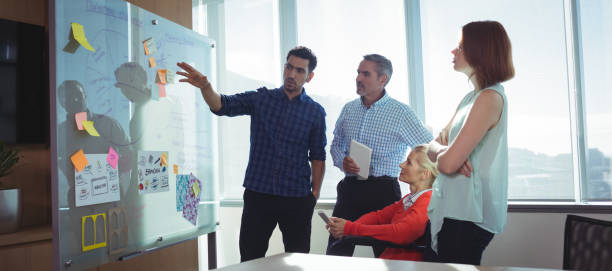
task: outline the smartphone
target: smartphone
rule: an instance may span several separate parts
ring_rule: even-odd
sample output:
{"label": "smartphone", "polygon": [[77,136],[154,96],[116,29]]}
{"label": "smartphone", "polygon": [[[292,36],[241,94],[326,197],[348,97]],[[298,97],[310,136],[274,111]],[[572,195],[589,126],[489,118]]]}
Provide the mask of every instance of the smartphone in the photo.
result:
{"label": "smartphone", "polygon": [[319,216],[323,219],[326,224],[327,224],[331,222],[327,215],[321,210],[319,210],[318,213]]}

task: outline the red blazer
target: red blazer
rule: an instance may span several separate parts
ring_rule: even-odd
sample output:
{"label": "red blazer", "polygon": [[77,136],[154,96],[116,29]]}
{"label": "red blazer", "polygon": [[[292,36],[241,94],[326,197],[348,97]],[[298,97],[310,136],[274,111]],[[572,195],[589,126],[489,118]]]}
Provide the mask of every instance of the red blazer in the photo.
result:
{"label": "red blazer", "polygon": [[[427,214],[427,209],[432,193],[431,191],[427,191],[420,196],[412,206],[405,210],[402,199],[380,210],[371,212],[362,216],[354,222],[347,221],[344,230],[344,235],[361,236],[368,236],[376,239],[393,242],[399,244],[409,244],[413,242],[424,234],[428,219]],[[422,253],[417,251],[400,248],[386,248],[379,258],[420,261],[424,258]]]}

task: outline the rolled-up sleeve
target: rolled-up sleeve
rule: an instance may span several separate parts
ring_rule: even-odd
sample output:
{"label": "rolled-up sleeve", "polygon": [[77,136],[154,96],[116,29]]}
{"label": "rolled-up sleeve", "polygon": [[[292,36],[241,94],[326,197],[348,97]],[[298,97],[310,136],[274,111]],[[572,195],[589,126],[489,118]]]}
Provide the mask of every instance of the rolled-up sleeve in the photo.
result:
{"label": "rolled-up sleeve", "polygon": [[427,129],[411,108],[406,108],[404,113],[401,119],[402,124],[400,130],[403,141],[413,148],[417,145],[422,144],[427,144],[433,140],[433,136]]}
{"label": "rolled-up sleeve", "polygon": [[316,160],[325,161],[326,157],[325,147],[327,143],[326,134],[326,129],[325,118],[326,114],[323,108],[321,107],[317,118],[310,136],[310,143],[309,150],[310,148],[309,156],[309,160]]}
{"label": "rolled-up sleeve", "polygon": [[256,91],[247,91],[247,92],[231,95],[225,95],[221,94],[221,98],[222,106],[220,110],[216,112],[211,110],[212,113],[219,116],[232,116],[247,115],[251,115],[253,111],[253,105],[256,101]]}

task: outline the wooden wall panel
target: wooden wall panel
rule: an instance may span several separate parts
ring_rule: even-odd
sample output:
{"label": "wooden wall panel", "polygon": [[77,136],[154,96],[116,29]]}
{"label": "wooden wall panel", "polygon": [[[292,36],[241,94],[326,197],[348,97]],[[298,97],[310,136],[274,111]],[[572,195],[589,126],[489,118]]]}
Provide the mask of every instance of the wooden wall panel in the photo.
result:
{"label": "wooden wall panel", "polygon": [[149,11],[159,15],[178,24],[182,25],[190,29],[192,28],[192,0],[175,0],[171,1],[157,0],[152,1],[150,0],[127,0],[131,3]]}
{"label": "wooden wall panel", "polygon": [[18,149],[21,157],[18,163],[13,169],[11,174],[2,179],[3,184],[18,187],[22,189],[23,203],[23,215],[21,223],[22,227],[51,224],[51,205],[50,182],[51,178],[50,171],[50,151],[48,146],[43,144],[20,144],[16,145],[9,145],[6,147]]}
{"label": "wooden wall panel", "polygon": [[141,271],[152,271],[173,270],[198,271],[198,243],[196,238],[168,248],[167,248],[142,255],[126,261],[120,261],[114,262],[90,269],[87,271]]}
{"label": "wooden wall panel", "polygon": [[0,6],[0,18],[33,24],[43,26],[47,26],[48,18],[48,0],[2,0]]}
{"label": "wooden wall panel", "polygon": [[52,270],[52,259],[53,255],[52,240],[47,241],[44,241],[18,245],[4,247],[0,247],[0,269],[3,270],[39,271]]}

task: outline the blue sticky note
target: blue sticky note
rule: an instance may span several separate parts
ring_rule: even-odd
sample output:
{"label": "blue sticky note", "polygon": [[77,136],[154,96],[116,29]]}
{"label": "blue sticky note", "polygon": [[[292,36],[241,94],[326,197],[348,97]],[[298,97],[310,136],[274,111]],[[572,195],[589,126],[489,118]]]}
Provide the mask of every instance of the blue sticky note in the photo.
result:
{"label": "blue sticky note", "polygon": [[190,176],[188,175],[176,175],[176,210],[178,211],[182,211],[187,198],[189,192],[188,187]]}

